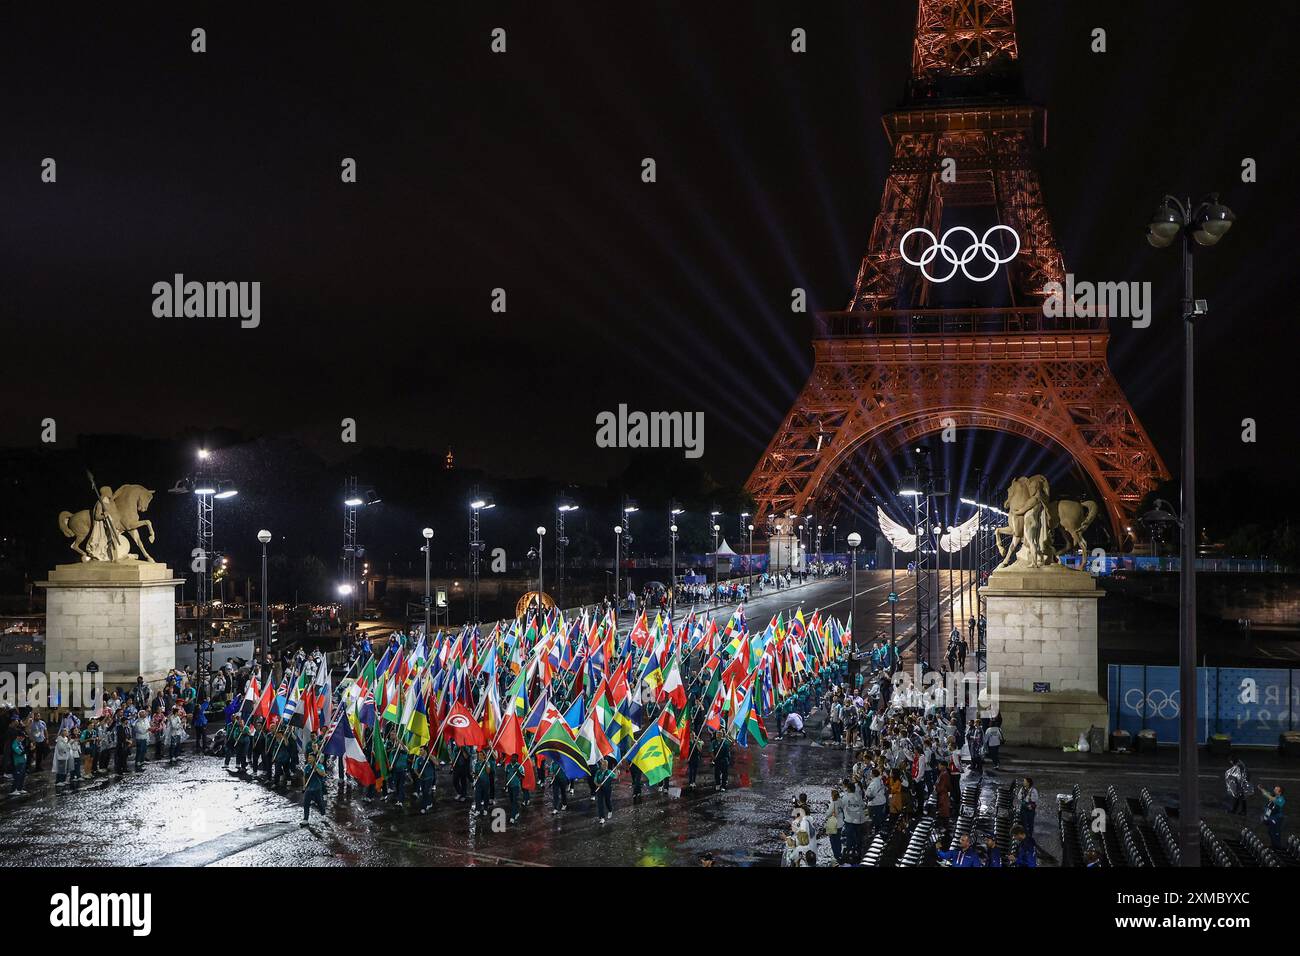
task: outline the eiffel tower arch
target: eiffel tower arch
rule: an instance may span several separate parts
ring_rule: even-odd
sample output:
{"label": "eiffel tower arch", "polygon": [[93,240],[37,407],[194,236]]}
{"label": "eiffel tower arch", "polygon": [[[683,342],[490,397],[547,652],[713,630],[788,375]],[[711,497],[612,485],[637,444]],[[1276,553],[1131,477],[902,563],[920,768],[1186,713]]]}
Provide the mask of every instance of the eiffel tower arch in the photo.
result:
{"label": "eiffel tower arch", "polygon": [[[845,479],[843,467],[867,448],[869,461],[950,426],[1005,432],[1065,451],[1087,474],[1102,497],[1116,543],[1124,541],[1141,497],[1169,474],[1107,363],[1108,330],[1106,317],[1048,318],[1043,309],[1049,283],[1065,283],[1065,270],[1038,179],[1038,154],[1045,141],[1045,110],[1023,97],[1012,0],[919,0],[910,83],[903,104],[882,119],[894,154],[880,205],[847,309],[815,315],[813,373],[747,482],[759,522],[788,514],[833,513]],[[923,270],[927,247],[951,236],[956,259],[982,232],[987,246],[962,277],[953,261],[935,253]]]}

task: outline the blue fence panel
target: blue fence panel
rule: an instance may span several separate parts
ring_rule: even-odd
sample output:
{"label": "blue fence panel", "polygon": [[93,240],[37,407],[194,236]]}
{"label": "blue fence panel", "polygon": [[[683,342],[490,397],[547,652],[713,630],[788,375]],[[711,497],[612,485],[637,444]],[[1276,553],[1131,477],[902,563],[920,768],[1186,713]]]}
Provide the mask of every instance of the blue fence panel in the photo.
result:
{"label": "blue fence panel", "polygon": [[[1213,732],[1230,734],[1235,744],[1276,746],[1280,732],[1300,726],[1300,670],[1257,668],[1204,668],[1197,668],[1197,737],[1203,744]],[[1160,743],[1178,743],[1180,735],[1181,696],[1178,689],[1178,667],[1163,665],[1110,665],[1107,671],[1111,730],[1121,729],[1135,735],[1142,729],[1154,730]]]}

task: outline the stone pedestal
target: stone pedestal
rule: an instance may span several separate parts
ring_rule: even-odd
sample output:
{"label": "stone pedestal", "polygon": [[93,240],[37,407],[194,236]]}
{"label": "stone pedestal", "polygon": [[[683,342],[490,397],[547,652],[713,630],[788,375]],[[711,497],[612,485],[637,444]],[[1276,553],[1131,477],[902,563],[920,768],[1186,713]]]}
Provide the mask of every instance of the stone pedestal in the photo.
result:
{"label": "stone pedestal", "polygon": [[777,533],[769,536],[769,572],[773,574],[782,573],[788,570],[798,571],[804,568],[804,553],[797,535],[785,533]]}
{"label": "stone pedestal", "polygon": [[164,564],[134,561],[114,562],[92,562],[58,565],[46,581],[36,583],[47,591],[45,672],[84,672],[92,660],[97,664],[105,689],[134,685],[138,675],[151,683],[161,681],[175,665],[175,586],[181,583]]}
{"label": "stone pedestal", "polygon": [[1037,569],[1014,565],[994,572],[980,593],[986,600],[988,672],[996,675],[1003,726],[1009,742],[1050,747],[1075,744],[1090,725],[1107,726],[1108,712],[1105,700],[1098,693],[1097,602],[1103,596],[1091,574],[1057,565]]}

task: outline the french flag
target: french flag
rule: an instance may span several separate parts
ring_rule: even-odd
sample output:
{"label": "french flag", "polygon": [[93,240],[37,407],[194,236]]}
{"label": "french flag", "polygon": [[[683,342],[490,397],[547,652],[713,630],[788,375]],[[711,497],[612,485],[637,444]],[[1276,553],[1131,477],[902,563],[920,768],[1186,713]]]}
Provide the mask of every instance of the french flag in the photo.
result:
{"label": "french flag", "polygon": [[363,786],[373,785],[376,779],[369,763],[352,730],[351,724],[347,717],[343,716],[338,720],[333,733],[322,751],[327,755],[333,756],[343,761],[346,772]]}

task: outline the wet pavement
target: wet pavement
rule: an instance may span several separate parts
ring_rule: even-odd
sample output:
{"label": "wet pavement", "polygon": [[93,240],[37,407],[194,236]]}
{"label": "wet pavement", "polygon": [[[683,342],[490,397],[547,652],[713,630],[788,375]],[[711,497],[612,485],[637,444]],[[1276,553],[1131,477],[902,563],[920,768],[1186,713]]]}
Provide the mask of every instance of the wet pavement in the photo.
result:
{"label": "wet pavement", "polygon": [[667,794],[657,788],[634,800],[625,776],[616,791],[611,822],[600,827],[585,783],[579,781],[565,813],[551,815],[549,792],[523,811],[520,822],[497,833],[490,817],[473,817],[468,804],[454,801],[449,773],[442,773],[433,808],[424,816],[379,799],[365,800],[353,786],[340,793],[335,780],[327,787],[327,814],[314,813],[310,827],[301,827],[300,791],[277,792],[267,784],[224,771],[220,758],[187,754],[174,765],[150,762],[141,773],[95,778],[56,793],[50,772],[30,776],[27,796],[0,796],[0,861],[5,865],[339,866],[343,865],[463,866],[468,865],[694,865],[707,850],[721,863],[740,865],[776,864],[792,798],[801,791],[825,801],[825,788],[805,785],[834,779],[845,755],[807,740],[772,741],[767,749],[738,750],[729,790],[713,792],[711,766],[703,760],[698,789],[682,793],[683,770],[679,769]]}
{"label": "wet pavement", "polygon": [[[149,762],[142,773],[94,778],[56,793],[50,771],[29,777],[27,796],[0,796],[0,865],[98,866],[103,865],[223,866],[649,866],[695,865],[703,852],[711,852],[720,865],[778,865],[792,798],[806,792],[817,823],[823,820],[831,785],[844,776],[849,755],[817,740],[818,720],[809,720],[810,738],[773,739],[765,750],[737,748],[730,789],[714,793],[710,764],[702,760],[698,789],[682,792],[684,770],[679,768],[667,793],[655,788],[634,801],[626,776],[619,783],[609,824],[600,827],[585,783],[579,782],[566,812],[552,816],[548,792],[535,798],[516,825],[497,828],[453,799],[449,773],[442,773],[433,808],[425,816],[378,799],[366,800],[352,786],[340,793],[335,780],[326,789],[327,812],[301,828],[301,791],[281,791],[224,770],[220,758],[187,754],[175,764]],[[1033,775],[1041,796],[1036,837],[1043,850],[1042,865],[1053,865],[1062,855],[1057,831],[1056,796],[1079,784],[1083,794],[1101,793],[1112,783],[1122,795],[1135,797],[1145,785],[1162,804],[1176,804],[1177,756],[1173,751],[1152,756],[1079,754],[1007,748],[997,780]],[[1244,819],[1223,813],[1221,768],[1207,757],[1201,775],[1203,814],[1226,839],[1246,824],[1262,834],[1257,809]],[[1257,782],[1300,786],[1300,765],[1263,754],[1246,756]],[[832,860],[824,837],[817,848],[823,864]]]}

